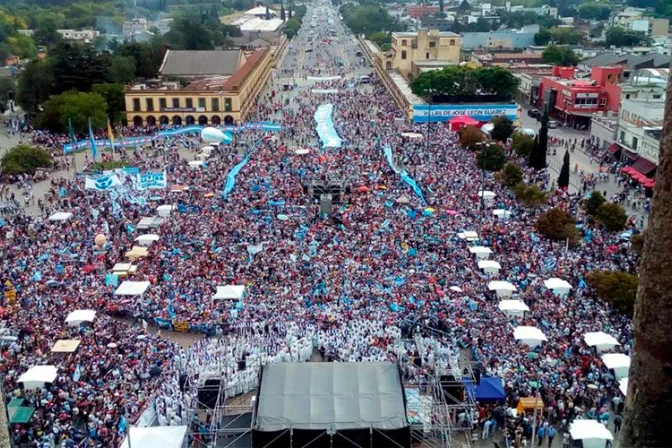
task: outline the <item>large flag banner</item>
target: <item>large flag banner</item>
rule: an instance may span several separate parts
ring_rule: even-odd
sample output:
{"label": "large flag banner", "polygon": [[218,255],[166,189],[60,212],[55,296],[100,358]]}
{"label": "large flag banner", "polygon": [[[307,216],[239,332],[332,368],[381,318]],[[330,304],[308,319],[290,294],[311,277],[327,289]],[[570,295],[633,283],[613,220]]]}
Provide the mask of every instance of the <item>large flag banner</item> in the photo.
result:
{"label": "large flag banner", "polygon": [[85,189],[90,190],[106,191],[117,187],[121,185],[121,181],[118,175],[113,174],[96,177],[86,176],[85,181]]}
{"label": "large flag banner", "polygon": [[113,155],[114,153],[114,138],[111,126],[109,119],[108,118],[107,124],[107,128],[108,136],[110,143],[110,144],[112,150]]}
{"label": "large flag banner", "polygon": [[167,176],[165,171],[163,172],[148,172],[140,174],[137,174],[136,179],[135,185],[138,190],[156,189],[160,189],[167,188]]}
{"label": "large flag banner", "polygon": [[95,163],[97,156],[97,149],[94,135],[92,129],[91,125],[91,121],[89,118],[89,139],[92,155],[92,157]]}

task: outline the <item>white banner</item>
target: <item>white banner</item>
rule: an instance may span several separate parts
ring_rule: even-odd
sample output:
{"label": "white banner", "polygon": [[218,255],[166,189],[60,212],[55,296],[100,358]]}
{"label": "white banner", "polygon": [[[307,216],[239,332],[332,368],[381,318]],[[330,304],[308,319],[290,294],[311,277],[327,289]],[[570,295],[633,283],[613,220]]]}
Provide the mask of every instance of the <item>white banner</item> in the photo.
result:
{"label": "white banner", "polygon": [[165,171],[163,172],[151,172],[141,173],[137,174],[135,181],[135,185],[138,190],[156,189],[160,189],[167,188],[167,176]]}
{"label": "white banner", "polygon": [[338,93],[338,89],[313,89],[312,92],[314,94],[334,94]]}
{"label": "white banner", "polygon": [[307,80],[322,82],[333,81],[340,80],[342,76],[329,76],[319,77],[309,76],[308,75]]}
{"label": "white banner", "polygon": [[106,175],[95,177],[86,176],[85,181],[85,189],[90,190],[106,191],[117,187],[121,185],[120,177],[112,173],[111,175]]}

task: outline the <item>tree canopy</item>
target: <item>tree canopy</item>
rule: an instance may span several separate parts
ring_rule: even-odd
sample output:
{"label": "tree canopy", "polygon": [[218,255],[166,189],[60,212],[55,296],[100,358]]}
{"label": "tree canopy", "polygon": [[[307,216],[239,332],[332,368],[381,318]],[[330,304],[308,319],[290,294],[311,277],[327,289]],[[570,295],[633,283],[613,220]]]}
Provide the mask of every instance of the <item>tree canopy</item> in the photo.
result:
{"label": "tree canopy", "polygon": [[609,28],[606,32],[606,45],[620,47],[626,46],[649,45],[651,44],[651,39],[642,32],[628,30],[618,26]]}
{"label": "tree canopy", "polygon": [[19,145],[12,148],[4,154],[0,160],[0,165],[3,174],[34,174],[37,169],[46,168],[51,168],[53,161],[52,156],[46,151],[40,148],[28,145]]}
{"label": "tree canopy", "polygon": [[492,139],[496,141],[504,142],[513,135],[514,128],[512,120],[505,116],[497,116],[493,118],[492,122],[494,126],[492,130],[490,135]]}
{"label": "tree canopy", "polygon": [[570,214],[563,210],[558,208],[552,208],[541,214],[538,219],[536,224],[536,228],[538,232],[553,241],[563,241],[569,239],[571,243],[577,243],[579,235],[575,225],[575,220]]}
{"label": "tree canopy", "polygon": [[395,31],[400,29],[399,25],[388,13],[384,7],[377,5],[364,5],[356,6],[352,4],[346,4],[338,8],[341,14],[345,23],[352,32],[356,34],[369,34],[384,31]]}
{"label": "tree canopy", "polygon": [[518,155],[522,157],[528,157],[535,143],[535,139],[530,135],[519,132],[515,132],[512,136],[512,147],[516,153]]}
{"label": "tree canopy", "polygon": [[599,298],[612,303],[616,309],[628,315],[633,315],[634,307],[637,290],[639,282],[637,276],[621,271],[593,271],[587,277],[588,282],[595,290]]}
{"label": "tree canopy", "polygon": [[103,128],[107,122],[107,104],[102,96],[96,93],[88,93],[82,92],[70,91],[59,95],[55,95],[43,104],[43,110],[38,117],[37,122],[38,126],[46,128],[53,132],[68,132],[69,120],[71,120],[74,131],[78,133],[85,133],[88,129],[88,122],[91,118],[91,123],[93,128]]}
{"label": "tree canopy", "polygon": [[580,60],[580,57],[572,50],[568,48],[564,48],[557,45],[551,44],[542,52],[542,58],[543,62],[560,66],[576,66]]}
{"label": "tree canopy", "polygon": [[578,6],[577,10],[580,18],[592,20],[606,20],[610,17],[611,9],[608,4],[604,3],[594,2],[586,2],[588,3],[583,3]]}
{"label": "tree canopy", "polygon": [[478,155],[477,161],[479,168],[488,171],[500,171],[506,162],[506,157],[504,151],[500,146],[492,144],[485,145]]}
{"label": "tree canopy", "polygon": [[453,65],[442,69],[421,73],[411,84],[411,89],[414,94],[427,98],[430,90],[434,90],[436,97],[442,97],[446,100],[466,100],[496,102],[507,101],[511,100],[517,91],[518,81],[511,72],[501,67],[485,67],[473,68],[465,66]]}

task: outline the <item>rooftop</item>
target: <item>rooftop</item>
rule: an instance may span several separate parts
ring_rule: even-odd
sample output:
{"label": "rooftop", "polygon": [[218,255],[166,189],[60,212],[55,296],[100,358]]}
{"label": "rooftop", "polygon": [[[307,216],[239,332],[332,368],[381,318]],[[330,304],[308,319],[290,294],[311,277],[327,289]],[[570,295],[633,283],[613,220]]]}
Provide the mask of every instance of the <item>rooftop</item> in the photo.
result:
{"label": "rooftop", "polygon": [[527,52],[521,53],[493,53],[487,52],[483,53],[479,52],[474,52],[473,55],[476,56],[483,61],[495,61],[499,62],[506,61],[511,61],[523,59],[535,59],[542,60],[542,53],[531,53]]}
{"label": "rooftop", "polygon": [[665,55],[652,54],[648,55],[640,55],[628,54],[618,55],[611,53],[606,53],[584,60],[579,64],[588,67],[597,66],[624,65],[633,68],[669,68],[670,61],[670,57]]}
{"label": "rooftop", "polygon": [[411,89],[404,77],[393,71],[389,71],[388,74],[391,79],[395,84],[399,90],[404,96],[406,98],[410,105],[419,104],[425,104],[425,101],[418,96],[412,93]]}
{"label": "rooftop", "polygon": [[240,23],[240,30],[244,32],[257,31],[271,31],[269,32],[277,31],[284,23],[283,19],[275,18],[269,20],[265,20],[257,17],[255,17]]}
{"label": "rooftop", "polygon": [[163,76],[174,76],[197,77],[212,76],[231,75],[238,69],[242,59],[242,54],[240,50],[183,51],[168,50],[165,55],[161,66],[158,72]]}
{"label": "rooftop", "polygon": [[[418,36],[418,32],[393,32],[392,35],[398,37],[416,37]],[[446,37],[460,37],[460,35],[452,32],[440,32],[431,34],[429,34],[433,36]]]}

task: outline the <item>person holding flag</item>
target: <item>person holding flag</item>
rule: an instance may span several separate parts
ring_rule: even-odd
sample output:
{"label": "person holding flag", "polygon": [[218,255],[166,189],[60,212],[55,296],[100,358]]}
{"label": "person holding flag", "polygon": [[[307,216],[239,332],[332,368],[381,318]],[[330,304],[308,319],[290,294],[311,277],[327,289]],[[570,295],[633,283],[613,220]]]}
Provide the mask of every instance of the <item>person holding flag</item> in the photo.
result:
{"label": "person holding flag", "polygon": [[89,130],[89,138],[91,149],[92,157],[94,162],[96,161],[97,157],[97,147],[95,142],[95,138],[92,129],[91,124],[91,120],[90,117],[88,122]]}
{"label": "person holding flag", "polygon": [[108,117],[107,125],[108,139],[109,137],[112,154],[112,160],[114,160],[115,149],[114,148],[114,138],[112,129],[109,118]]}

